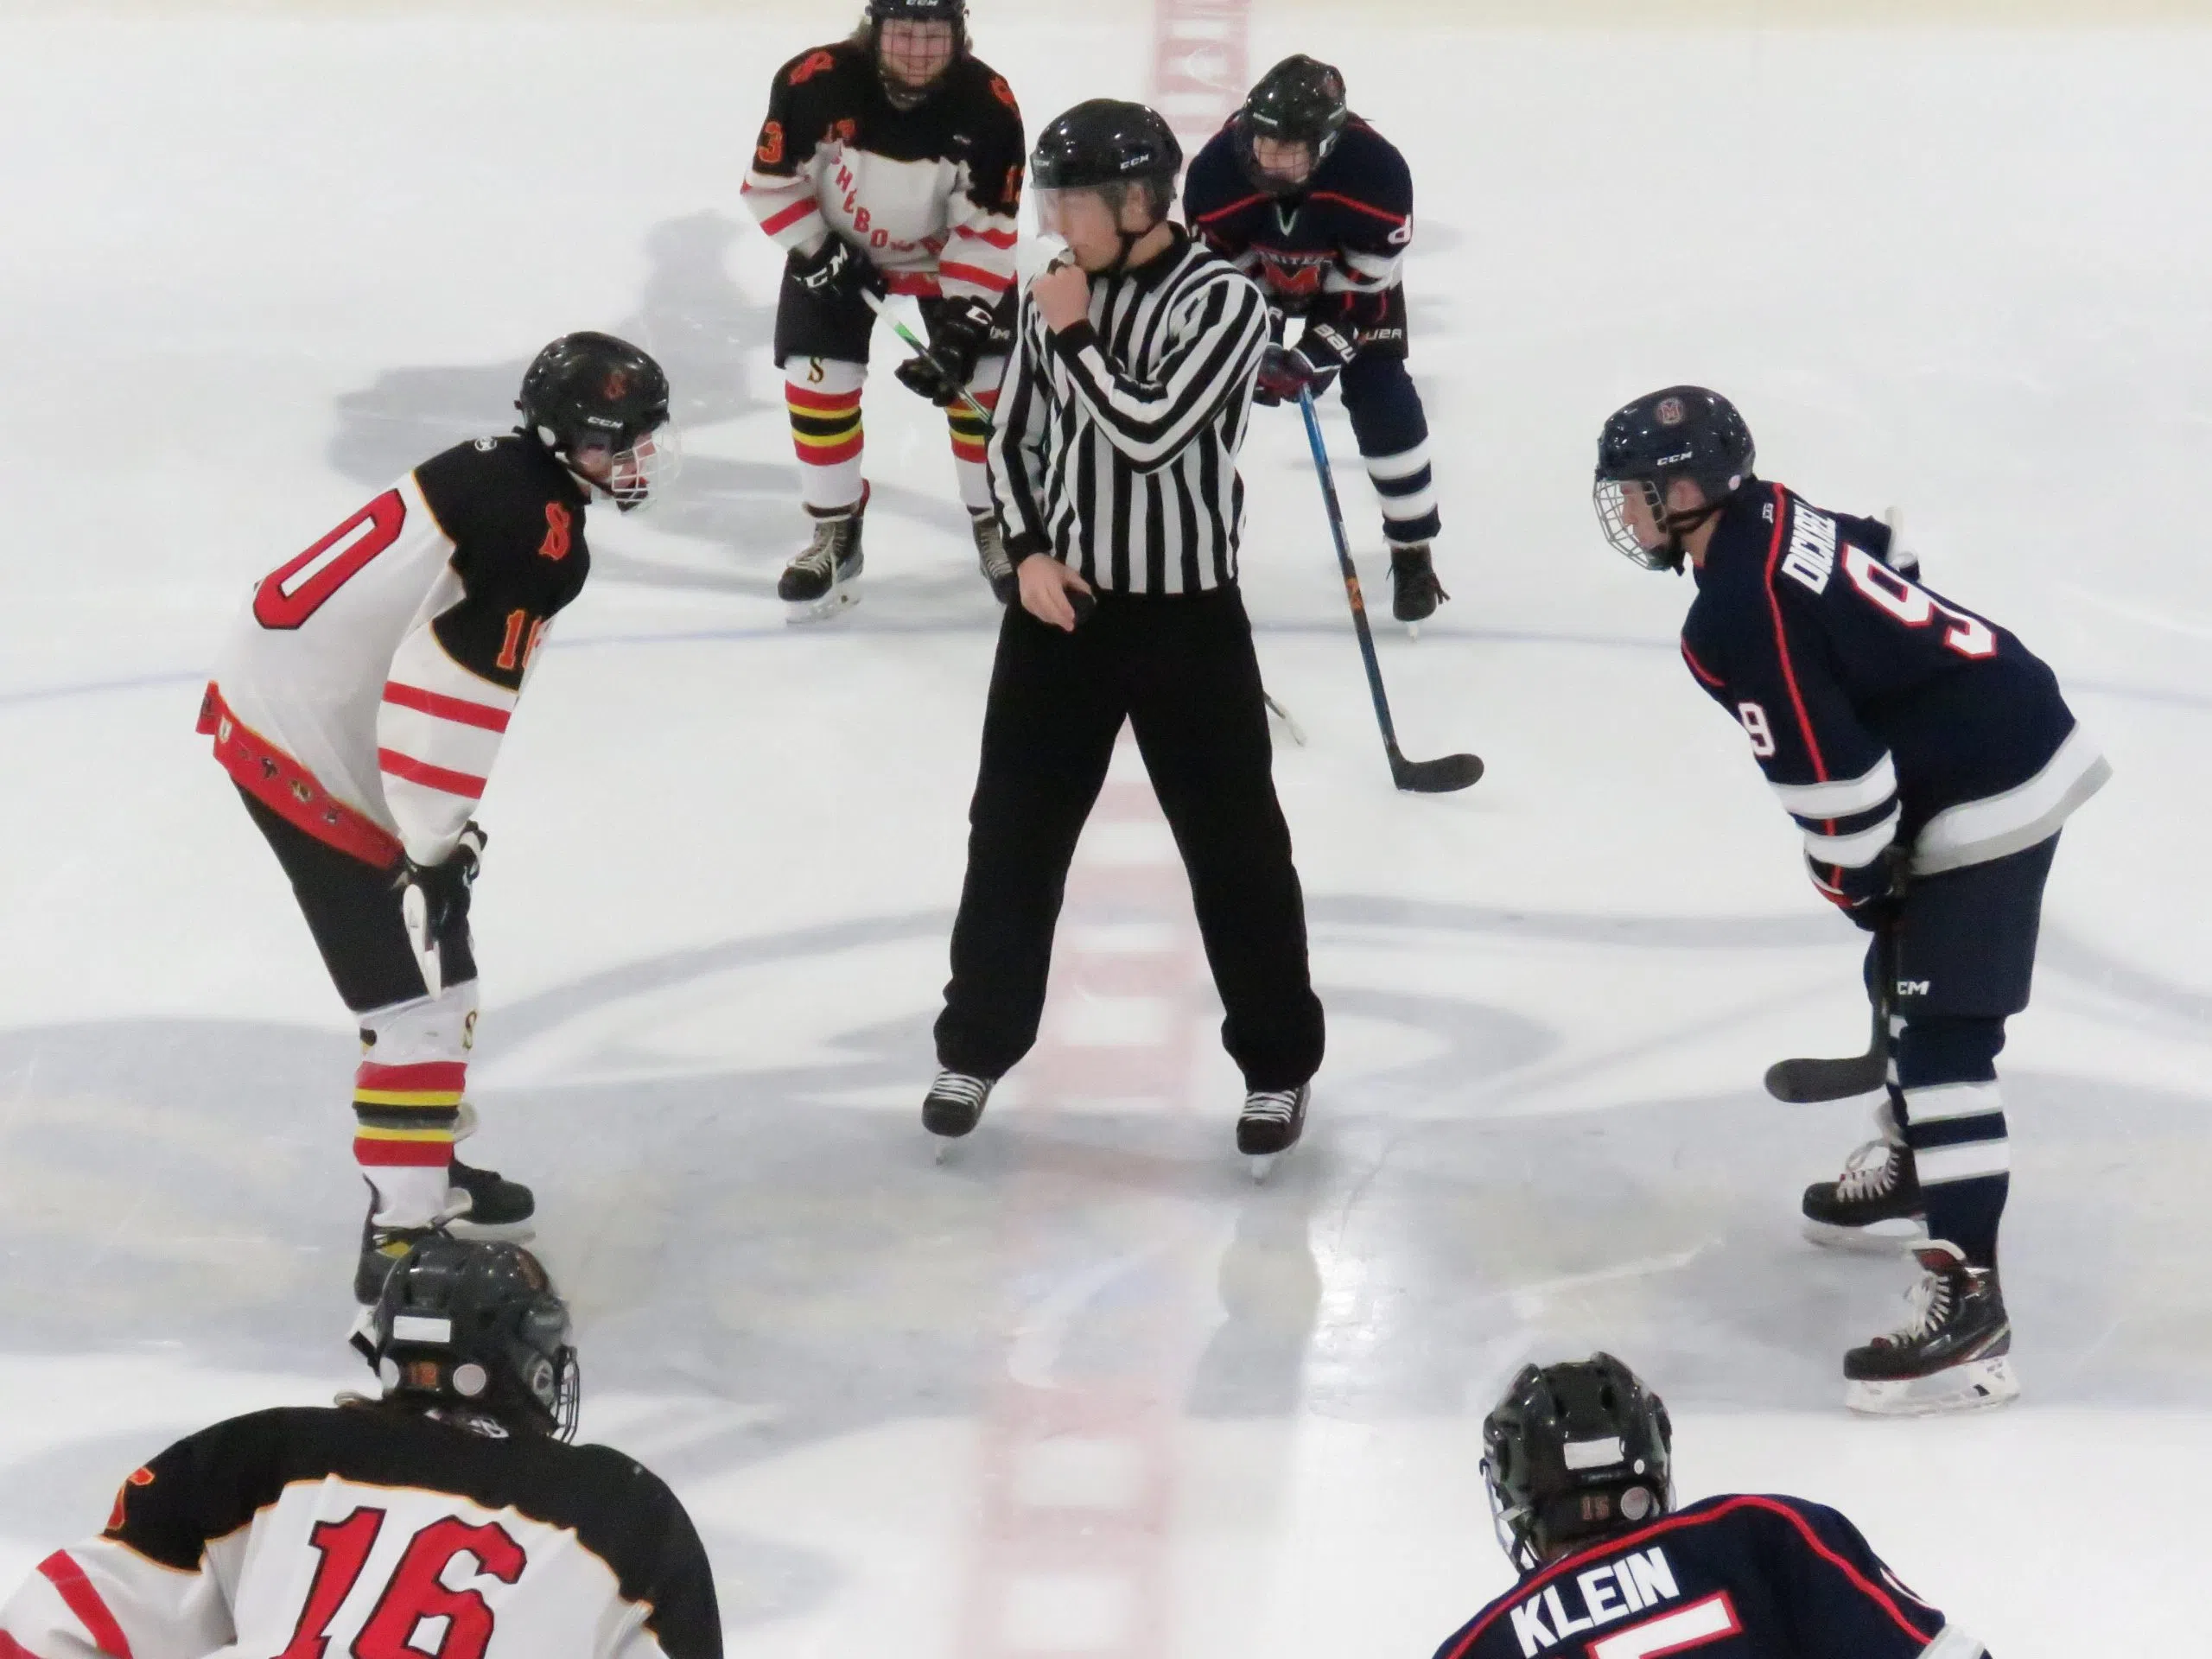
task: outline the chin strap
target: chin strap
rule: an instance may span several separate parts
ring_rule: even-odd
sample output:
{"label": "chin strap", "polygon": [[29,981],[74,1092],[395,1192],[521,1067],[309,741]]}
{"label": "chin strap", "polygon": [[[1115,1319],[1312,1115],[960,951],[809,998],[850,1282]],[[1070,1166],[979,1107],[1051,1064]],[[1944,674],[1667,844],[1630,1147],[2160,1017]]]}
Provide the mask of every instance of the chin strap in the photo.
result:
{"label": "chin strap", "polygon": [[1718,500],[1707,503],[1695,510],[1685,512],[1669,512],[1664,522],[1669,538],[1662,550],[1666,555],[1662,566],[1680,575],[1686,567],[1688,555],[1684,538],[1721,514],[1734,498],[1732,493]]}

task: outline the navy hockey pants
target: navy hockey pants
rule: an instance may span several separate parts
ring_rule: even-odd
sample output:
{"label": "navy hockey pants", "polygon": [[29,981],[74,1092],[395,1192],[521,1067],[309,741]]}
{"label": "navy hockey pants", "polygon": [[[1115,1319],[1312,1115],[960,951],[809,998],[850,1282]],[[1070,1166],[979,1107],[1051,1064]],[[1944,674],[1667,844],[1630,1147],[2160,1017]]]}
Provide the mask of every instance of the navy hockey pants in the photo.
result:
{"label": "navy hockey pants", "polygon": [[[2026,1007],[2031,994],[2043,894],[2059,838],[2056,836],[2003,858],[1913,881],[1894,924],[1890,1103],[1914,1158],[1932,1237],[1955,1243],[1974,1266],[1994,1266],[1999,1225],[2010,1187],[2007,1131],[1994,1062],[2005,1040],[2005,1020]],[[1868,975],[1881,971],[1878,950],[1869,950]]]}

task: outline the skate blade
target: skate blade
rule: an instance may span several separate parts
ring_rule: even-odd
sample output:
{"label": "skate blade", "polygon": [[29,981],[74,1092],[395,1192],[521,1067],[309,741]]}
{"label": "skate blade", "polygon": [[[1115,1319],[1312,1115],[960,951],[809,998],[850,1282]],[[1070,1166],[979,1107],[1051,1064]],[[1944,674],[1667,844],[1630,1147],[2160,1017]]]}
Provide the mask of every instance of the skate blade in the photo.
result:
{"label": "skate blade", "polygon": [[1409,643],[1419,643],[1421,624],[1417,621],[1406,623],[1405,626]]}
{"label": "skate blade", "polygon": [[2021,1389],[2006,1355],[1965,1363],[1920,1378],[1847,1382],[1847,1408],[1860,1414],[1897,1417],[1927,1415],[1994,1408],[2017,1399]]}
{"label": "skate blade", "polygon": [[453,1217],[445,1224],[446,1230],[455,1238],[474,1241],[499,1242],[523,1244],[532,1242],[536,1236],[534,1217],[505,1224],[475,1223],[464,1213]]}
{"label": "skate blade", "polygon": [[938,1137],[932,1155],[932,1163],[937,1166],[944,1166],[949,1160],[956,1143],[953,1140]]}
{"label": "skate blade", "polygon": [[1907,1253],[1927,1241],[1929,1235],[1924,1220],[1897,1217],[1856,1228],[1807,1218],[1802,1225],[1805,1237],[1816,1246],[1841,1252],[1874,1255],[1890,1255]]}
{"label": "skate blade", "polygon": [[1277,1163],[1284,1154],[1248,1154],[1250,1179],[1255,1185],[1265,1185]]}
{"label": "skate blade", "polygon": [[810,626],[834,620],[858,605],[861,595],[855,585],[848,583],[836,587],[820,599],[811,601],[787,602],[785,622],[791,626]]}

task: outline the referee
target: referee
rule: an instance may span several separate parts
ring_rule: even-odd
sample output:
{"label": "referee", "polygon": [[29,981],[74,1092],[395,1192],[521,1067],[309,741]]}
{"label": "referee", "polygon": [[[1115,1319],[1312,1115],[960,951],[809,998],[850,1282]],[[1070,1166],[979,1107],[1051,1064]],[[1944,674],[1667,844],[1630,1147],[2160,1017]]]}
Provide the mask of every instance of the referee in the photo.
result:
{"label": "referee", "polygon": [[1255,373],[1270,335],[1262,290],[1167,219],[1183,156],[1165,120],[1144,106],[1102,99],[1077,105],[1045,130],[1031,161],[1042,223],[1070,251],[1029,288],[998,413],[990,477],[1020,589],[1001,626],[987,708],[965,882],[950,948],[952,976],[935,1033],[941,1071],[924,1105],[925,1127],[946,1138],[972,1131],[995,1083],[1033,1046],[1046,993],[1052,942],[1072,852],[1128,719],[1186,868],[1208,960],[1226,1010],[1223,1039],[1249,1088],[1236,1134],[1240,1152],[1273,1155],[1297,1141],[1324,1048],[1324,1015],[1310,983],[1302,896],[1271,774],[1271,747],[1261,680],[1236,576],[1245,488],[1236,469]]}

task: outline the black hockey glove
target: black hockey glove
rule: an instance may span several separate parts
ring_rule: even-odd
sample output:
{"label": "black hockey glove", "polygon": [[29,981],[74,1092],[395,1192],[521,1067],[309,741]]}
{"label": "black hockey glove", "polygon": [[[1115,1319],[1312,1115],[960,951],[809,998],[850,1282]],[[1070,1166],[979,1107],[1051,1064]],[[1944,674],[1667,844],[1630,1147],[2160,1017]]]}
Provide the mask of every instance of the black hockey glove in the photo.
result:
{"label": "black hockey glove", "polygon": [[840,237],[831,232],[812,255],[793,251],[787,262],[788,276],[809,293],[822,300],[856,300],[864,290],[885,293],[884,284],[872,261]]}
{"label": "black hockey glove", "polygon": [[421,917],[407,916],[409,927],[421,929],[415,944],[424,953],[466,926],[474,882],[480,868],[480,858],[488,836],[473,819],[465,827],[453,850],[442,863],[425,866],[406,859],[397,884],[402,890],[404,912],[409,910],[408,894],[420,894]]}
{"label": "black hockey glove", "polygon": [[972,378],[993,324],[991,309],[976,299],[947,302],[931,317],[930,350],[901,364],[895,372],[900,382],[937,406],[948,407],[959,401]]}
{"label": "black hockey glove", "polygon": [[1905,849],[1892,845],[1869,864],[1855,868],[1817,862],[1808,855],[1808,867],[1817,890],[1863,931],[1878,931],[1894,919],[1905,892]]}

